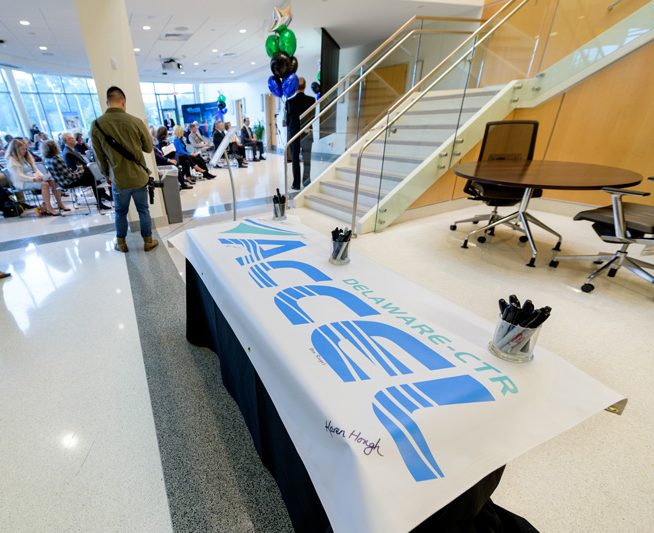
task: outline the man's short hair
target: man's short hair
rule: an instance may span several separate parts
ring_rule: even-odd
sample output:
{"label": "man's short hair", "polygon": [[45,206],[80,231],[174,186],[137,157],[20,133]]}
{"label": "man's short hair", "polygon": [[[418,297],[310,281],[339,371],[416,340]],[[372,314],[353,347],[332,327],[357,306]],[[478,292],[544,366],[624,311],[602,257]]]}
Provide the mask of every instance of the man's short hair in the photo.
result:
{"label": "man's short hair", "polygon": [[298,81],[298,90],[301,91],[305,90],[306,88],[306,82],[305,78],[301,77],[300,77]]}
{"label": "man's short hair", "polygon": [[107,100],[114,101],[122,100],[126,100],[126,96],[122,89],[116,86],[112,86],[107,89],[106,96]]}

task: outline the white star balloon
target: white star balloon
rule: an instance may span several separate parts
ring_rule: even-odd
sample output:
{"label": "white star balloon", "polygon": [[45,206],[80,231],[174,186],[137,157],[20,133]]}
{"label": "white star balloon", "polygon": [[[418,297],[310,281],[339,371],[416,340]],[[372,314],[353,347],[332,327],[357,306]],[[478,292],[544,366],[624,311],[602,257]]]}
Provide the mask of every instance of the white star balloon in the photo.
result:
{"label": "white star balloon", "polygon": [[273,16],[273,22],[270,31],[277,31],[282,25],[288,27],[292,20],[291,7],[292,6],[288,5],[284,7],[274,7]]}

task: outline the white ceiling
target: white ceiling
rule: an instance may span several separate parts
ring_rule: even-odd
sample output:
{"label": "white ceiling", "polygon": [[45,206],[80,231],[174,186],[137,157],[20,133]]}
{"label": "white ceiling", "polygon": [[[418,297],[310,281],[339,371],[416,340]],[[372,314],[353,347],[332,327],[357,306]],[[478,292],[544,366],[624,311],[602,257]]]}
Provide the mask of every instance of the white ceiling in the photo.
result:
{"label": "white ceiling", "polygon": [[[269,58],[265,55],[264,44],[271,22],[273,6],[284,2],[271,0],[235,0],[230,2],[210,0],[126,0],[134,46],[140,48],[137,61],[142,81],[209,82],[245,81],[260,80],[269,75]],[[312,71],[308,76],[313,77],[320,51],[320,27],[325,27],[343,49],[382,40],[413,15],[477,17],[484,0],[451,0],[444,2],[437,0],[295,0],[291,2],[293,15],[292,29],[296,34],[298,42],[297,55],[301,72],[304,67]],[[0,38],[6,41],[0,48],[0,62],[31,71],[76,75],[90,75],[74,0],[0,0]],[[161,75],[159,57],[173,57],[183,64],[185,74]],[[165,32],[192,33],[191,39],[184,42],[163,41],[160,37]],[[30,26],[19,26],[19,20],[29,20]],[[224,52],[236,53],[234,57],[221,57]],[[47,52],[39,51],[39,46],[48,46]],[[152,26],[150,31],[142,30],[143,25]]]}

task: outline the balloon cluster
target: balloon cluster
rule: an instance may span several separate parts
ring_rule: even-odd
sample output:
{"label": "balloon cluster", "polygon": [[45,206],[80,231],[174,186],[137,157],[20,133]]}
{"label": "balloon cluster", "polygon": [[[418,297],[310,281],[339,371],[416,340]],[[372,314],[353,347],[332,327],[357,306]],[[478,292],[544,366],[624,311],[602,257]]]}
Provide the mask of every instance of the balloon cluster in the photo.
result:
{"label": "balloon cluster", "polygon": [[224,117],[227,113],[228,111],[226,103],[226,97],[224,94],[220,93],[217,99],[218,105],[218,112],[217,110],[219,120],[224,121]]}
{"label": "balloon cluster", "polygon": [[293,31],[288,28],[292,18],[289,7],[282,8],[274,8],[272,32],[266,39],[265,48],[268,55],[271,59],[270,64],[272,74],[268,79],[268,88],[275,97],[291,96],[296,92],[299,84],[299,79],[296,73],[298,68],[298,62],[294,55],[297,48],[297,40]]}
{"label": "balloon cluster", "polygon": [[315,81],[311,84],[311,88],[314,93],[315,93],[317,101],[318,100],[319,100],[321,96],[321,73],[322,72],[318,71],[317,76],[317,81]]}

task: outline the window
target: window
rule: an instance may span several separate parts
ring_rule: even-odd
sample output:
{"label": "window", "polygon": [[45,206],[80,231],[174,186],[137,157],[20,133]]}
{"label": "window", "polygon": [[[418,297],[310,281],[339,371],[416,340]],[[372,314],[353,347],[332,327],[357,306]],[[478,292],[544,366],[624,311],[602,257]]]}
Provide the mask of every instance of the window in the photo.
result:
{"label": "window", "polygon": [[75,112],[80,118],[80,125],[83,130],[88,131],[92,122],[101,112],[94,79],[75,77],[63,77],[55,75],[35,74],[14,70],[13,73],[29,119],[32,124],[38,125],[41,130],[48,133],[53,137],[66,130],[63,113]]}
{"label": "window", "polygon": [[3,139],[6,134],[10,134],[14,136],[22,135],[22,128],[20,124],[13,100],[9,91],[8,85],[5,79],[4,71],[0,71],[0,139]]}

